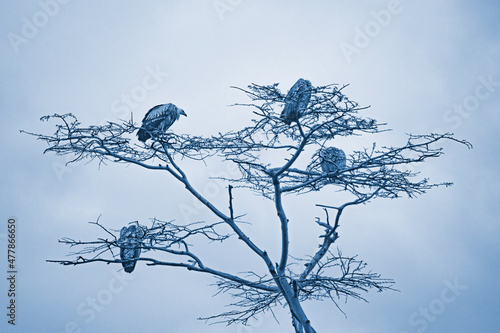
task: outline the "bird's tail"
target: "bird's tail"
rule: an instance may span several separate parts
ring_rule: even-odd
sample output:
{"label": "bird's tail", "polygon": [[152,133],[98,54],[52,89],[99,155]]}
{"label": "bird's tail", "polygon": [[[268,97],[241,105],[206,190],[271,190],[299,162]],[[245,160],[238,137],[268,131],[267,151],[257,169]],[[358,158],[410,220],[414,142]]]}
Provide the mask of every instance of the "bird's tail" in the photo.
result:
{"label": "bird's tail", "polygon": [[136,263],[136,261],[129,261],[131,262],[126,262],[122,263],[123,268],[126,273],[132,273],[135,267]]}

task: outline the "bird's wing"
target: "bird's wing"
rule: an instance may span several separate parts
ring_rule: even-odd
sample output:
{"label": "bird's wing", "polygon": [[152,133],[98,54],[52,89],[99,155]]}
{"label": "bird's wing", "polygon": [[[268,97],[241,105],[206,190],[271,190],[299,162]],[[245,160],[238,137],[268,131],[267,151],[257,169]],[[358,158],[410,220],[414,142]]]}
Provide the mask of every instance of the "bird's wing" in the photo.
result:
{"label": "bird's wing", "polygon": [[170,104],[164,104],[158,105],[150,109],[146,114],[143,120],[143,123],[146,122],[152,121],[158,118],[160,118],[164,116],[167,111],[168,113],[172,104],[168,103]]}
{"label": "bird's wing", "polygon": [[177,118],[177,113],[176,109],[170,109],[169,112],[165,113],[161,119],[161,121],[159,125],[158,126],[158,130],[162,132],[166,132],[169,127],[174,123]]}
{"label": "bird's wing", "polygon": [[[299,92],[297,97],[298,99],[298,107],[299,109],[303,109],[307,108],[311,98],[311,87],[310,83],[308,84],[304,84],[301,88]],[[308,82],[310,81],[305,81]]]}
{"label": "bird's wing", "polygon": [[301,79],[300,79],[292,86],[287,95],[287,100],[290,100],[294,98],[299,92],[299,91],[304,84],[305,80]]}
{"label": "bird's wing", "polygon": [[[297,85],[298,85],[300,81],[300,84],[296,93],[294,97],[293,98],[296,102],[297,108],[300,112],[307,108],[308,105],[311,98],[311,87],[312,89],[311,83],[307,80],[300,79],[297,83]],[[300,114],[299,117],[301,116]]]}
{"label": "bird's wing", "polygon": [[125,236],[126,231],[127,233],[127,227],[123,227],[120,232],[120,238],[126,237]]}

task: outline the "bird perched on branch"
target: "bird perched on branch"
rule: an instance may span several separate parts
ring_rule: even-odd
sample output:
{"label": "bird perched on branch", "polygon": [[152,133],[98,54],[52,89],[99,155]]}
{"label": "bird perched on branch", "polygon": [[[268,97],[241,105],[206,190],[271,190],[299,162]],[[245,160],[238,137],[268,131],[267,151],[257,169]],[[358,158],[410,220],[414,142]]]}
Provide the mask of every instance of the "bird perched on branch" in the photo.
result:
{"label": "bird perched on branch", "polygon": [[130,273],[134,270],[137,260],[140,256],[141,250],[142,239],[144,236],[144,232],[142,228],[137,225],[132,225],[128,227],[123,227],[120,232],[120,238],[118,239],[118,243],[120,247],[120,256],[121,260],[128,260],[125,262],[121,262],[125,272]]}
{"label": "bird perched on branch", "polygon": [[289,91],[286,97],[285,101],[285,105],[283,110],[281,114],[282,119],[285,124],[290,125],[293,121],[297,122],[300,117],[301,117],[303,112],[307,107],[311,98],[311,94],[312,86],[310,81],[300,78],[292,87]]}
{"label": "bird perched on branch", "polygon": [[326,147],[328,148],[323,148],[319,151],[319,155],[321,168],[323,173],[327,173],[329,174],[336,173],[345,169],[346,167],[346,156],[343,150],[335,147]]}
{"label": "bird perched on branch", "polygon": [[184,111],[173,104],[170,103],[158,105],[150,109],[146,114],[142,122],[142,125],[137,134],[139,140],[143,142],[154,136],[157,136],[166,132],[169,127],[182,115],[187,116],[187,115]]}

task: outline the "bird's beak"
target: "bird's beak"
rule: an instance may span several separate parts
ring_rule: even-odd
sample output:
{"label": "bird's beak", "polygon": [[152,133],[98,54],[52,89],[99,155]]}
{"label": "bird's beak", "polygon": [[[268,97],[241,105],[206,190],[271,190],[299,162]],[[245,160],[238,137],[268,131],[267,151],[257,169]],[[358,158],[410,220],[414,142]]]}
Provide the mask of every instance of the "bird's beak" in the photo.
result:
{"label": "bird's beak", "polygon": [[187,118],[187,115],[184,111],[183,109],[180,114],[186,116]]}

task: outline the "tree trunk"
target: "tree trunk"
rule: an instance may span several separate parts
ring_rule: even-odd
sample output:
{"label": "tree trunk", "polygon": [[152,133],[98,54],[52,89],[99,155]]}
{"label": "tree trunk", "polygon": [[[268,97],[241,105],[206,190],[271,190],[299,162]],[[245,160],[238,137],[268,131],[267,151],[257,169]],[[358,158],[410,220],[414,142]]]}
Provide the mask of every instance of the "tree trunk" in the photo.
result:
{"label": "tree trunk", "polygon": [[316,333],[305,313],[299,301],[297,296],[289,285],[284,277],[279,277],[280,286],[283,291],[284,296],[289,306],[292,318],[292,322],[294,325],[296,333]]}

